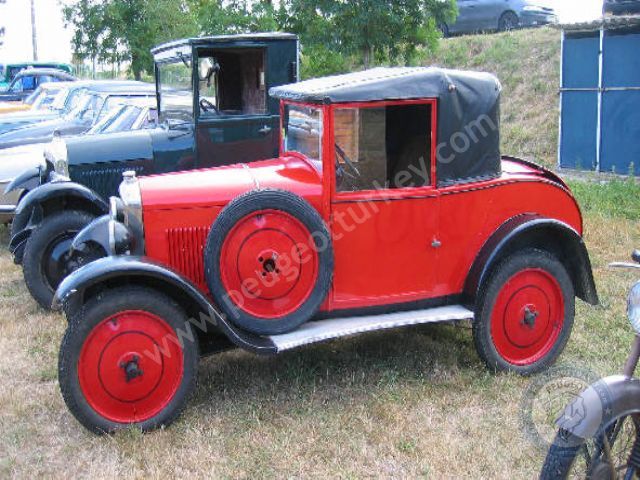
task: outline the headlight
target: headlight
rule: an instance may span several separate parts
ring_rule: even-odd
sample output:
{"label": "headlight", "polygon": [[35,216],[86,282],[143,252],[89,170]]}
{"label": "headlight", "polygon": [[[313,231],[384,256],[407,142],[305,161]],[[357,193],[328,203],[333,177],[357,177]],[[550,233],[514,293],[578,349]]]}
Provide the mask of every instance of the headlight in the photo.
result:
{"label": "headlight", "polygon": [[111,203],[112,214],[112,218],[123,223],[133,232],[140,247],[144,249],[144,230],[142,204],[140,186],[139,182],[134,171],[128,171],[123,173],[123,181],[120,185],[119,189],[120,199],[115,198]]}
{"label": "headlight", "polygon": [[68,154],[65,140],[60,135],[54,135],[53,140],[45,150],[45,159],[53,165],[56,173],[65,177],[69,177],[68,160]]}
{"label": "headlight", "polygon": [[640,281],[634,285],[629,294],[628,301],[627,312],[629,320],[633,328],[636,333],[640,334]]}

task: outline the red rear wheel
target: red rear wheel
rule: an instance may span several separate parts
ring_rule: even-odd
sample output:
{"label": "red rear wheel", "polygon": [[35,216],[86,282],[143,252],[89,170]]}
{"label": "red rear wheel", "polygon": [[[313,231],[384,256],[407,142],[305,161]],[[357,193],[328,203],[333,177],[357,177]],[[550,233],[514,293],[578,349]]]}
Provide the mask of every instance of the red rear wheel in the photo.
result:
{"label": "red rear wheel", "polygon": [[97,433],[107,433],[134,424],[145,431],[169,424],[179,415],[195,385],[197,375],[198,343],[184,312],[166,296],[146,288],[130,287],[111,290],[88,301],[68,325],[59,354],[59,381],[64,400],[72,413],[87,428]]}
{"label": "red rear wheel", "polygon": [[524,250],[509,257],[494,270],[479,301],[474,326],[474,338],[478,353],[492,370],[509,370],[524,374],[530,374],[541,370],[551,365],[563,350],[572,329],[575,303],[573,284],[563,265],[549,253],[538,250]]}
{"label": "red rear wheel", "polygon": [[531,268],[522,270],[514,275],[504,284],[497,297],[491,315],[491,334],[498,354],[511,364],[524,366],[533,364],[545,356],[552,349],[560,334],[564,321],[564,304],[563,293],[559,283],[550,273],[544,270]]}

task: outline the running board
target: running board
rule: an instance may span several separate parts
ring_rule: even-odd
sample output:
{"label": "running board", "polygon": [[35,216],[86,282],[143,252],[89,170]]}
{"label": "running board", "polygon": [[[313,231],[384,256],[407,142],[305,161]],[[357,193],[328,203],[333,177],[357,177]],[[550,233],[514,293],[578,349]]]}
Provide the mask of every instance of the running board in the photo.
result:
{"label": "running board", "polygon": [[459,320],[469,320],[474,318],[474,312],[460,305],[449,306],[420,310],[365,316],[342,318],[308,322],[293,332],[268,337],[275,346],[277,353],[305,345],[356,334],[420,324],[454,321]]}

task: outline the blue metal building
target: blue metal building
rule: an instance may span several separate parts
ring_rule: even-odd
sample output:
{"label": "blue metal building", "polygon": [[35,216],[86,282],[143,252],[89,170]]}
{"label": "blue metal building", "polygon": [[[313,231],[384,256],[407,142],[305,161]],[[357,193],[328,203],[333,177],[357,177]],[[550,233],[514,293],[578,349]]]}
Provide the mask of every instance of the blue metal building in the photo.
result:
{"label": "blue metal building", "polygon": [[640,16],[632,17],[609,17],[591,23],[565,26],[562,33],[562,52],[560,106],[559,168],[579,169],[628,174],[633,164],[634,175],[640,175]]}

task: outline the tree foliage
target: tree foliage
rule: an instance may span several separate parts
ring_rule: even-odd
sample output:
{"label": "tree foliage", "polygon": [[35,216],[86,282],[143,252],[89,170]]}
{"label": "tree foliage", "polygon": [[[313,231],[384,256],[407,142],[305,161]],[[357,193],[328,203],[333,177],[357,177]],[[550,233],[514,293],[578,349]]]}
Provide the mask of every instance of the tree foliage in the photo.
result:
{"label": "tree foliage", "polygon": [[77,0],[74,4],[65,8],[66,23],[73,29],[73,49],[78,58],[104,61],[115,63],[129,62],[134,78],[140,78],[144,72],[152,72],[152,59],[149,51],[154,45],[185,36],[205,34],[213,35],[283,30],[299,34],[304,48],[303,74],[316,75],[345,70],[350,63],[360,63],[367,67],[375,63],[409,64],[413,61],[418,47],[434,48],[439,36],[437,25],[452,20],[456,14],[456,0],[281,0],[275,3],[271,0]]}

